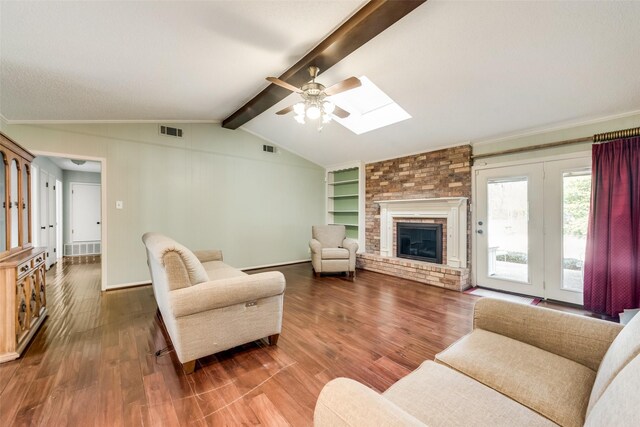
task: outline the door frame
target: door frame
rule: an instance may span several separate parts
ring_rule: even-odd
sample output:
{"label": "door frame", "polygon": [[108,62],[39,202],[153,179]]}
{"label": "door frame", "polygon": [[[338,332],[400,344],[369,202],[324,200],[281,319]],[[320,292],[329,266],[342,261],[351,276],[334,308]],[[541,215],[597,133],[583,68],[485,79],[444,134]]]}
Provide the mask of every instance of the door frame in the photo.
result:
{"label": "door frame", "polygon": [[96,161],[101,163],[101,214],[102,218],[101,223],[102,226],[101,231],[101,290],[104,291],[107,289],[107,261],[108,257],[107,232],[108,217],[107,212],[107,159],[103,157],[88,156],[84,155],[66,153],[32,150],[31,152],[36,156],[45,156],[52,157],[71,158],[81,160]]}
{"label": "door frame", "polygon": [[477,223],[477,202],[476,198],[477,192],[477,188],[476,171],[501,167],[516,166],[550,161],[574,159],[591,156],[590,148],[587,150],[580,150],[575,152],[552,155],[547,155],[525,159],[516,160],[505,158],[501,159],[497,156],[498,160],[492,162],[482,161],[474,162],[471,171],[472,190],[471,211],[471,219],[472,223],[471,234],[471,273],[470,277],[472,286],[478,286],[478,276],[477,267],[478,263],[477,256],[477,239],[475,235],[474,227]]}
{"label": "door frame", "polygon": [[[100,191],[102,191],[101,187],[101,183],[92,183],[72,181],[68,182],[71,192],[69,200],[70,210],[69,215],[70,213],[69,223],[73,231],[73,215],[74,209],[73,203],[74,185],[83,185],[96,187],[100,187]],[[72,233],[72,242],[77,242],[73,238],[73,232]],[[102,220],[100,220],[100,225],[102,225]],[[80,243],[83,241],[79,241]]]}

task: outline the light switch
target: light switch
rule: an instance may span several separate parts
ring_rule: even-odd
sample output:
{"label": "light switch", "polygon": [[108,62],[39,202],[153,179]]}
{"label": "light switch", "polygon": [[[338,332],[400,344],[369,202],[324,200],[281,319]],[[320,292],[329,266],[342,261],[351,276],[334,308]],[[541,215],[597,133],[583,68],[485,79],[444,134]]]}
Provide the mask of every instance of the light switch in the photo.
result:
{"label": "light switch", "polygon": [[116,209],[123,209],[123,201],[116,201]]}

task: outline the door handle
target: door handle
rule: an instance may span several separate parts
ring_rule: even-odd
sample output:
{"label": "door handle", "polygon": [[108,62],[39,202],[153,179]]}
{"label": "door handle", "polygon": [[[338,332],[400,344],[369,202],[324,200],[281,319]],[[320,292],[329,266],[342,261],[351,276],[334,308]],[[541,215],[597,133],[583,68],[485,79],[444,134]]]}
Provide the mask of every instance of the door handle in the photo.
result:
{"label": "door handle", "polygon": [[53,228],[53,225],[49,225],[50,228]]}
{"label": "door handle", "polygon": [[39,227],[43,230],[44,230],[47,228],[44,226]]}
{"label": "door handle", "polygon": [[483,234],[483,230],[482,229],[478,229],[477,232],[479,234]]}
{"label": "door handle", "polygon": [[100,222],[99,221],[95,224],[100,225]]}

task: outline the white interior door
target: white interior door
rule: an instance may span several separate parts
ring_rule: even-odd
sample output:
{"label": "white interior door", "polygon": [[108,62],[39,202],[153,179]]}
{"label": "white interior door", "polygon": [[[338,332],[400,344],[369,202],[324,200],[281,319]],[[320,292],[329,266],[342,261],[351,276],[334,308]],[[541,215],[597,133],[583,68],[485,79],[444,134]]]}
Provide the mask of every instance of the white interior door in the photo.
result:
{"label": "white interior door", "polygon": [[583,305],[583,280],[586,240],[591,190],[591,158],[580,158],[546,162],[545,167],[545,280],[545,298]]}
{"label": "white interior door", "polygon": [[62,195],[63,188],[62,181],[56,180],[55,190],[56,196],[56,255],[58,259],[61,259],[63,255],[63,193]]}
{"label": "white interior door", "polygon": [[[49,242],[49,233],[48,229],[49,222],[48,215],[49,217],[48,195],[49,195],[48,188],[48,182],[49,176],[47,172],[41,169],[39,174],[40,176],[39,191],[38,190],[39,205],[39,246],[47,248],[48,253]],[[48,258],[49,254],[47,253],[46,257],[47,259],[47,266],[49,266]]]}
{"label": "white interior door", "polygon": [[47,264],[49,268],[57,262],[56,239],[56,232],[57,228],[56,219],[56,209],[55,176],[49,174],[48,185],[48,251]]}
{"label": "white interior door", "polygon": [[473,227],[476,241],[476,281],[479,286],[540,297],[544,296],[543,253],[543,164],[533,164],[482,170],[476,171],[476,221]]}
{"label": "white interior door", "polygon": [[72,191],[71,215],[72,223],[72,238],[73,242],[101,241],[101,186],[98,184],[88,184],[74,183],[71,185]]}

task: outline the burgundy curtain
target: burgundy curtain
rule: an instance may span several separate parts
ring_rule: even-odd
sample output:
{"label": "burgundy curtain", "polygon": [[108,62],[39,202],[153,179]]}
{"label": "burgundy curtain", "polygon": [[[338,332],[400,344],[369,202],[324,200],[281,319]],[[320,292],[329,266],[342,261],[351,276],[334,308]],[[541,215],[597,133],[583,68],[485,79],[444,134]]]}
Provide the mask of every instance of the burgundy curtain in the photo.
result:
{"label": "burgundy curtain", "polygon": [[584,275],[584,305],[587,310],[611,316],[616,316],[625,309],[640,307],[640,136],[616,140],[606,143],[592,145],[592,189]]}

